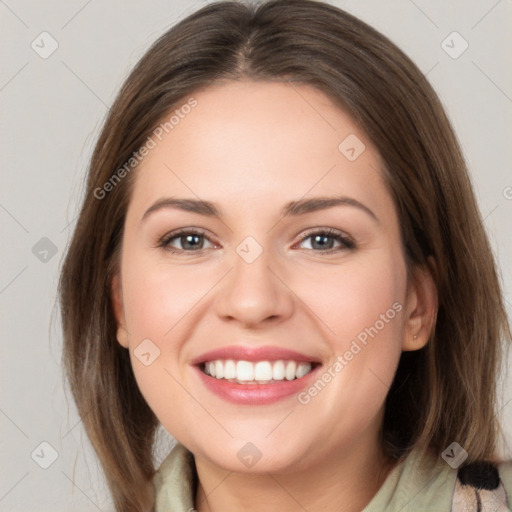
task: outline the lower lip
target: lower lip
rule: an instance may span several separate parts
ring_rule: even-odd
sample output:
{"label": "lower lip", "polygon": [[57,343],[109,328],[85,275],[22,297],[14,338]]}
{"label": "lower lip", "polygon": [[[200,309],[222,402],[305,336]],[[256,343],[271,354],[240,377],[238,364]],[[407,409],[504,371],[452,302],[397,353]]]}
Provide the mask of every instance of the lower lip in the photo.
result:
{"label": "lower lip", "polygon": [[315,377],[321,366],[319,365],[303,377],[289,381],[285,380],[268,384],[241,384],[230,382],[224,379],[217,379],[206,374],[197,366],[194,367],[205,386],[214,393],[224,399],[233,403],[239,404],[260,405],[270,404],[299,393],[304,387],[308,386]]}

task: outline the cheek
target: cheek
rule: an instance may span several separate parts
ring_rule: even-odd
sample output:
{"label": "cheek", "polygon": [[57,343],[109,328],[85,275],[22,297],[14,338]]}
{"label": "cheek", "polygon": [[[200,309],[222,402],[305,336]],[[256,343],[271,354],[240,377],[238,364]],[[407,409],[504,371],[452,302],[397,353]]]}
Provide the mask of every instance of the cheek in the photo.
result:
{"label": "cheek", "polygon": [[[400,357],[405,306],[405,267],[398,255],[388,257],[370,258],[367,264],[360,260],[323,276],[317,272],[317,279],[312,281],[311,276],[305,277],[299,294],[309,308],[317,314],[321,321],[316,321],[316,326],[322,328],[324,339],[329,343],[333,365],[336,360],[341,363],[331,371],[338,377],[333,379],[334,385],[331,389],[333,396],[342,396],[348,394],[362,398],[361,404],[374,400],[376,404],[383,399],[392,381]],[[311,282],[317,282],[317,287],[311,287]]]}
{"label": "cheek", "polygon": [[391,336],[400,332],[403,322],[398,310],[403,309],[405,286],[403,275],[405,271],[399,264],[391,264],[392,258],[386,258],[379,262],[375,259],[368,264],[354,263],[324,274],[320,271],[315,271],[315,277],[304,275],[300,295],[304,302],[322,321],[337,353],[347,349],[347,342],[358,337],[364,342],[364,334],[369,328],[376,335],[372,327],[376,327],[379,335]]}
{"label": "cheek", "polygon": [[193,337],[193,332],[197,325],[193,318],[203,315],[207,302],[203,299],[219,278],[210,270],[206,269],[199,271],[191,265],[178,269],[172,269],[167,265],[158,263],[134,251],[126,253],[123,263],[123,295],[128,332],[131,363],[139,389],[150,407],[166,427],[172,430],[181,428],[181,415],[172,415],[170,411],[189,409],[195,404],[183,386],[184,378],[184,362],[186,355],[183,349],[187,340]]}
{"label": "cheek", "polygon": [[197,300],[191,291],[180,287],[180,283],[167,278],[164,273],[142,267],[135,271],[135,267],[131,267],[134,271],[130,271],[130,283],[124,290],[127,304],[126,317],[128,322],[130,359],[137,385],[147,403],[157,416],[159,420],[169,431],[180,432],[185,421],[182,415],[174,412],[186,410],[191,407],[191,400],[182,383],[184,379],[180,362],[182,342],[190,336],[189,326],[185,320],[186,314]]}
{"label": "cheek", "polygon": [[[123,281],[123,289],[126,315],[131,338],[152,338],[158,344],[171,337],[175,336],[175,332],[181,328],[188,313],[201,307],[200,300],[214,284],[215,280],[211,273],[198,271],[191,266],[186,266],[182,268],[171,268],[164,263],[155,263],[154,259],[147,257],[134,255],[126,259]],[[137,341],[133,339],[132,344]]]}
{"label": "cheek", "polygon": [[[402,261],[399,257],[370,258],[372,263],[362,264],[361,260],[329,274],[316,273],[317,281],[311,281],[311,276],[305,277],[299,294],[309,308],[317,314],[321,321],[315,320],[316,328],[320,327],[325,340],[330,346],[332,357],[320,378],[325,384],[310,388],[300,397],[301,403],[311,410],[311,415],[346,432],[358,432],[374,420],[383,403],[391,385],[401,353],[401,342],[404,319],[405,281],[405,267],[395,263]],[[311,282],[317,282],[317,287],[311,287]]]}

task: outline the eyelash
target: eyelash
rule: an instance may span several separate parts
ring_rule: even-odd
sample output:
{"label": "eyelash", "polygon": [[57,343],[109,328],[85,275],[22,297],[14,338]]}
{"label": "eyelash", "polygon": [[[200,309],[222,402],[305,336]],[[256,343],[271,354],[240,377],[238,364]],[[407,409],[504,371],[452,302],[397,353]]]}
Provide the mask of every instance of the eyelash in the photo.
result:
{"label": "eyelash", "polygon": [[[356,248],[356,245],[353,239],[339,231],[331,228],[326,228],[308,232],[298,243],[302,243],[315,235],[324,235],[336,239],[344,246],[323,251],[321,250],[308,249],[306,250],[316,252],[323,255],[332,254],[344,250],[352,250]],[[199,255],[203,254],[208,249],[203,249],[187,251],[187,250],[171,248],[169,245],[172,241],[186,235],[204,236],[208,241],[212,242],[202,231],[195,229],[183,229],[166,235],[165,235],[158,240],[158,247],[175,254],[192,253]]]}

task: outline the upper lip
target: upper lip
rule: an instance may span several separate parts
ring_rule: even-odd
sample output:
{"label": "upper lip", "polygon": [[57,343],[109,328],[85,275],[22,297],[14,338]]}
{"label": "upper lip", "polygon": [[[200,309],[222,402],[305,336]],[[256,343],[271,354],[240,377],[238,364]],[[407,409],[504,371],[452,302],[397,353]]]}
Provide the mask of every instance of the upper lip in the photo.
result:
{"label": "upper lip", "polygon": [[280,347],[274,346],[249,347],[239,345],[235,346],[227,346],[204,353],[191,361],[191,364],[198,365],[209,361],[220,360],[228,360],[261,361],[292,360],[302,362],[306,362],[321,363],[318,358]]}

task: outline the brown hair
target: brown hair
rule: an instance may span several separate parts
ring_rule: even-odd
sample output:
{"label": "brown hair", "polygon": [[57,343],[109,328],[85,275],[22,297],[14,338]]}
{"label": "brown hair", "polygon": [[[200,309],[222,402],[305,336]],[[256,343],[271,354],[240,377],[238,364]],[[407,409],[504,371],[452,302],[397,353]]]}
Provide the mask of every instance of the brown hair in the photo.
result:
{"label": "brown hair", "polygon": [[438,294],[438,316],[427,345],[421,350],[402,353],[396,375],[387,397],[381,437],[384,450],[395,459],[405,456],[413,447],[441,452],[455,440],[469,453],[468,462],[480,459],[497,460],[496,442],[500,430],[496,410],[496,383],[502,357],[500,338],[511,340],[495,265],[459,145],[439,99],[421,71],[391,41],[366,24],[334,6],[311,0],[275,0],[255,5],[232,2],[213,3],[198,10],[166,32],[152,45],[127,78],[104,124],[91,159],[83,203],[62,270],[59,286],[64,342],[63,363],[80,416],[101,463],[118,511],[129,512],[150,508],[152,499],[143,483],[150,482],[155,471],[153,453],[158,420],[141,395],[133,375],[128,352],[116,342],[116,326],[110,297],[111,281],[118,268],[120,242],[135,171],[129,172],[100,198],[97,192],[133,155],[164,116],[193,93],[222,81],[243,79],[305,83],[318,88],[356,121],[376,147],[384,162],[383,174],[399,214],[405,258],[410,271],[421,266],[433,275]]}

